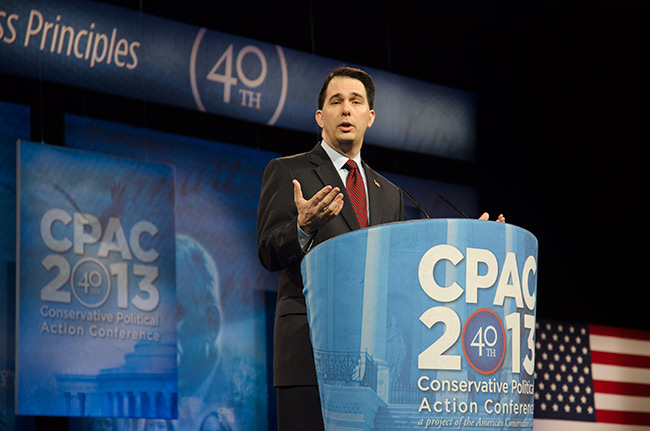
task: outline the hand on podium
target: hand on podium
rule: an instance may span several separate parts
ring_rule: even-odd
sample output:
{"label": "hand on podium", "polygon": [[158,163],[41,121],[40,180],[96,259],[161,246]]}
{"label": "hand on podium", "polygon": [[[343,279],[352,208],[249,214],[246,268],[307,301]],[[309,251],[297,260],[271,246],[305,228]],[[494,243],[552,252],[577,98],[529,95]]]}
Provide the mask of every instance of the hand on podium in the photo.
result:
{"label": "hand on podium", "polygon": [[[485,212],[479,217],[479,220],[489,220],[489,213]],[[502,215],[504,214],[499,214],[499,215],[495,221],[505,223],[505,217]]]}

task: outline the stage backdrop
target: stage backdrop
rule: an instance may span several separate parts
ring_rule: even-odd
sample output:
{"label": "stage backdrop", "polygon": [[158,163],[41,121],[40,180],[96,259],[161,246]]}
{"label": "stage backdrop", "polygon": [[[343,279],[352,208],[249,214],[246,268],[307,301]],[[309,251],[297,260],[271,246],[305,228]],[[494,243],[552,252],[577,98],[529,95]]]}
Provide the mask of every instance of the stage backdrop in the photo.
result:
{"label": "stage backdrop", "polygon": [[17,413],[21,415],[177,418],[176,311],[176,278],[173,168],[167,166],[25,141],[19,141],[17,169],[18,186],[17,315],[18,320],[17,355]]}
{"label": "stage backdrop", "polygon": [[[181,23],[98,2],[53,0],[8,0],[0,6],[0,71],[132,98],[307,132],[316,132],[313,116],[320,87],[327,73],[342,62],[258,41]],[[470,161],[475,159],[476,131],[476,96],[472,93],[388,73],[380,70],[369,69],[377,86],[375,108],[380,119],[367,134],[367,142],[386,147]]]}
{"label": "stage backdrop", "polygon": [[[242,431],[268,429],[268,406],[265,291],[275,289],[275,275],[267,272],[259,264],[256,251],[255,217],[261,179],[265,165],[275,154],[229,145],[158,132],[125,125],[73,116],[67,116],[65,121],[67,146],[104,154],[110,154],[155,163],[175,166],[175,215],[178,317],[178,402],[179,418],[174,423],[175,431],[193,431],[219,423],[222,428]],[[119,420],[116,426],[121,430],[137,430],[136,420]],[[117,183],[128,190],[131,185],[128,180]]]}

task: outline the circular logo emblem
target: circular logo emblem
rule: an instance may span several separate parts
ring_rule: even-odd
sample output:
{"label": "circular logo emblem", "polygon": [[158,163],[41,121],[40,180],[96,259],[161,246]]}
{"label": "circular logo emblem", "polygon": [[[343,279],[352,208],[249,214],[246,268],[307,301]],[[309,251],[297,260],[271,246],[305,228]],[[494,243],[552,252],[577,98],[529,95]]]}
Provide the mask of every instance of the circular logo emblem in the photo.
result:
{"label": "circular logo emblem", "polygon": [[97,308],[104,304],[110,295],[111,287],[111,280],[107,269],[99,260],[92,258],[83,258],[77,263],[73,269],[71,277],[71,282],[72,292],[80,303],[86,307],[91,308]]}
{"label": "circular logo emblem", "polygon": [[465,357],[471,366],[478,372],[482,374],[491,374],[498,370],[505,356],[506,346],[506,335],[502,322],[495,312],[486,308],[478,310],[471,315],[465,323],[462,335],[462,340],[463,350]]}

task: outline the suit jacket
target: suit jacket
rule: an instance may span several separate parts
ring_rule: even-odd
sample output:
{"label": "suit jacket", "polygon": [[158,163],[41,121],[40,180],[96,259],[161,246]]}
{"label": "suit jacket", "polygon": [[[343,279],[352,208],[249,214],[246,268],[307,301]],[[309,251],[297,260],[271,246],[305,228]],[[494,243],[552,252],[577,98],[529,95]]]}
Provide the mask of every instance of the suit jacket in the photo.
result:
{"label": "suit jacket", "polygon": [[[312,247],[335,236],[360,228],[351,202],[339,175],[326,152],[319,144],[309,152],[272,160],[266,168],[263,179],[257,217],[258,252],[260,261],[267,270],[279,272],[279,280],[274,328],[274,341],[273,380],[275,386],[317,385],[313,355],[309,332],[300,266],[304,253],[299,244],[297,232],[297,211],[294,201],[292,179],[300,181],[304,198],[309,199],[326,185],[338,186],[344,194],[344,205],[340,214],[316,232]],[[363,163],[366,174],[370,215],[369,225],[376,225],[406,219],[402,194],[397,187]]]}

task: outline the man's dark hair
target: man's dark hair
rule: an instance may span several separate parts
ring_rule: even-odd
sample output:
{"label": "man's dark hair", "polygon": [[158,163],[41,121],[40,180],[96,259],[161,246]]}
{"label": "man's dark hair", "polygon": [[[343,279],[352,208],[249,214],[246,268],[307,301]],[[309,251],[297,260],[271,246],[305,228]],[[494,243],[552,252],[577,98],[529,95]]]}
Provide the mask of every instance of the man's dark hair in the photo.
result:
{"label": "man's dark hair", "polygon": [[338,77],[346,77],[359,80],[363,84],[366,91],[367,99],[370,108],[372,111],[374,104],[375,88],[373,80],[368,73],[360,69],[345,66],[341,66],[333,70],[326,78],[319,94],[318,105],[318,109],[322,109],[324,105],[328,85],[333,78]]}

